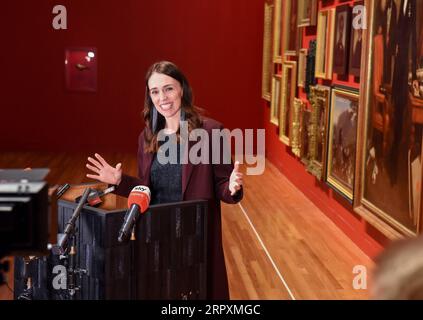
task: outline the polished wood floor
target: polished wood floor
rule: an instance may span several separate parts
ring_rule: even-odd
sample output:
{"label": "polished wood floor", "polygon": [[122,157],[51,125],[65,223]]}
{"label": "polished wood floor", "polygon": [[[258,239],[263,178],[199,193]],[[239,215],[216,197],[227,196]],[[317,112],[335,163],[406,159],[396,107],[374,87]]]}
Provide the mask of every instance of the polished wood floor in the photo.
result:
{"label": "polished wood floor", "polygon": [[[367,289],[353,289],[354,276],[353,270],[354,266],[365,266],[369,275],[373,266],[371,259],[367,256],[310,201],[283,176],[270,162],[266,162],[266,170],[262,176],[245,176],[245,195],[240,204],[234,205],[223,204],[222,210],[223,222],[223,240],[228,273],[231,299],[367,299],[369,294]],[[48,167],[51,171],[47,178],[50,185],[68,183],[75,184],[91,181],[85,177],[86,172],[85,165],[88,154],[48,153],[21,152],[0,154],[0,168]],[[136,175],[136,155],[117,153],[103,155],[111,164],[122,162],[124,171],[129,174]],[[1,286],[0,291],[0,299],[8,299],[13,296],[6,286]],[[13,275],[9,274],[9,281],[11,288]]]}

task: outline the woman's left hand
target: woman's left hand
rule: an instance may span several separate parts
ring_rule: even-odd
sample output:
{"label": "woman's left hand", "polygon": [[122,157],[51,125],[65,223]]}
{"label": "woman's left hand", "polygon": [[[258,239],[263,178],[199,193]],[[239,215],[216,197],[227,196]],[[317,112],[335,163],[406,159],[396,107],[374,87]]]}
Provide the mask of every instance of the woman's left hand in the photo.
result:
{"label": "woman's left hand", "polygon": [[239,163],[237,160],[234,165],[234,169],[231,174],[229,182],[229,189],[231,193],[231,196],[235,195],[236,192],[241,189],[241,187],[243,184],[243,172],[242,174],[239,170]]}

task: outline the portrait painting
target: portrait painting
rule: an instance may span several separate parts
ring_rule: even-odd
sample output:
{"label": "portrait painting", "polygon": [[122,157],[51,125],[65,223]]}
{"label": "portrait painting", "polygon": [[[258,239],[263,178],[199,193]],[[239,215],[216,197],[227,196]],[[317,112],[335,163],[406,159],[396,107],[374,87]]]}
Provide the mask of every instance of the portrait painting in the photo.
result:
{"label": "portrait painting", "polygon": [[306,76],[307,58],[308,50],[303,48],[304,49],[300,49],[299,53],[298,64],[298,86],[304,88],[306,84]]}
{"label": "portrait painting", "polygon": [[264,26],[263,43],[262,78],[262,98],[270,102],[271,100],[271,91],[273,68],[272,41],[273,21],[273,17],[274,7],[273,3],[265,2],[264,7]]}
{"label": "portrait painting", "polygon": [[327,183],[351,202],[353,198],[353,193],[355,172],[356,156],[357,123],[359,99],[358,91],[352,91],[342,88],[334,87],[332,91],[331,105],[329,115],[329,125],[327,173]]}
{"label": "portrait painting", "polygon": [[293,109],[293,105],[294,99],[296,95],[296,73],[297,65],[295,61],[288,61],[283,63],[282,68],[281,101],[281,107],[279,117],[279,137],[282,142],[287,145],[290,145],[290,139],[292,127],[291,125],[292,121]]}
{"label": "portrait painting", "polygon": [[307,99],[310,99],[310,87],[314,86],[317,84],[317,80],[315,76],[316,58],[316,50],[317,46],[316,41],[315,39],[309,41],[309,47],[307,52],[306,67],[306,73],[304,90],[307,95]]}
{"label": "portrait painting", "polygon": [[[361,65],[361,58],[363,42],[363,33],[364,31],[362,23],[357,25],[351,23],[350,42],[349,68],[349,74],[353,75],[356,77],[360,77]],[[360,10],[355,12],[353,9],[352,20],[354,22],[358,14],[360,14]],[[360,1],[356,3],[354,7],[364,6],[364,1]]]}
{"label": "portrait painting", "polygon": [[310,127],[311,111],[308,109],[304,108],[301,114],[300,135],[301,142],[300,143],[300,154],[301,162],[306,165],[307,165],[310,157],[309,154],[309,147],[310,131]]}
{"label": "portrait painting", "polygon": [[284,54],[287,56],[293,56],[297,55],[300,43],[300,31],[297,26],[298,8],[298,1],[294,0],[284,0],[284,21],[285,21],[283,34],[284,40]]}
{"label": "portrait painting", "polygon": [[399,1],[377,0],[365,2],[370,16],[370,24],[364,39],[366,46],[365,53],[366,57],[365,68],[366,81],[362,81],[360,89],[363,94],[359,114],[360,119],[358,140],[361,147],[357,171],[361,175],[356,186],[358,196],[355,202],[355,210],[390,238],[415,235],[421,232],[422,160],[423,94],[421,87],[423,79],[419,76],[423,60],[422,40],[423,2],[418,0]]}
{"label": "portrait painting", "polygon": [[343,5],[336,8],[335,23],[335,40],[334,44],[333,65],[333,71],[339,75],[343,75],[347,74],[348,70],[348,63],[349,51],[351,26],[351,9],[349,5]]}
{"label": "portrait painting", "polygon": [[274,0],[273,11],[273,62],[278,63],[282,63],[282,40],[281,42],[282,34],[282,0]]}
{"label": "portrait painting", "polygon": [[317,0],[298,0],[298,27],[301,27],[312,26],[316,25],[317,11]]}
{"label": "portrait painting", "polygon": [[281,96],[280,98],[281,88],[281,75],[275,74],[272,78],[272,88],[271,103],[270,118],[270,122],[277,126],[279,125],[279,115]]}
{"label": "portrait painting", "polygon": [[335,7],[330,9],[322,10],[318,12],[317,37],[317,43],[315,63],[315,77],[318,78],[332,80],[333,62],[334,41],[335,13]]}

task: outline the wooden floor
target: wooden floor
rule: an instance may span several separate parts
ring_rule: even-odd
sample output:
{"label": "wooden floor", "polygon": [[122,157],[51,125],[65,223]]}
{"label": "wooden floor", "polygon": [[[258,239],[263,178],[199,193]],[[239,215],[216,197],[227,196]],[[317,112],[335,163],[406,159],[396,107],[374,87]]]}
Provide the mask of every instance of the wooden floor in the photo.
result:
{"label": "wooden floor", "polygon": [[[245,176],[245,195],[240,204],[234,205],[223,204],[222,210],[223,222],[223,240],[228,273],[231,299],[368,299],[368,290],[353,288],[353,267],[358,266],[365,266],[370,274],[373,265],[372,261],[310,201],[283,176],[271,163],[267,161],[265,173],[260,176]],[[85,177],[86,172],[85,165],[88,154],[46,153],[31,153],[0,153],[0,168],[49,167],[51,171],[47,178],[50,185],[68,183],[75,184],[91,181]],[[129,154],[116,153],[103,155],[112,165],[121,162],[125,173],[136,175],[136,155]],[[0,299],[10,299],[12,295],[5,285],[0,290]],[[13,286],[13,275],[9,274],[10,286]]]}

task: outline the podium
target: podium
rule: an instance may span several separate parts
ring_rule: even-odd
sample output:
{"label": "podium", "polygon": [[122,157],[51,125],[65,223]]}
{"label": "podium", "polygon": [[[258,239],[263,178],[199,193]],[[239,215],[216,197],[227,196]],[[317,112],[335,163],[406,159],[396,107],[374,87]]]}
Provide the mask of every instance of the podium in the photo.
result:
{"label": "podium", "polygon": [[[76,285],[80,287],[73,298],[78,299],[206,299],[207,285],[207,223],[208,201],[200,200],[150,206],[147,212],[139,216],[135,229],[135,239],[122,243],[118,243],[118,233],[124,219],[126,208],[110,210],[103,207],[99,208],[84,206],[76,224],[76,265],[83,271],[77,276]],[[22,258],[15,258],[15,300],[21,295],[26,287],[24,267],[30,268],[27,273],[31,278],[33,299],[48,299],[59,300],[68,298],[66,289],[54,289],[53,282],[58,273],[52,272],[63,264],[60,257],[51,253],[48,257],[40,257],[26,264]],[[58,200],[58,215],[59,233],[63,231],[77,204],[71,201]],[[114,197],[117,204],[119,196],[107,195],[107,202]]]}

